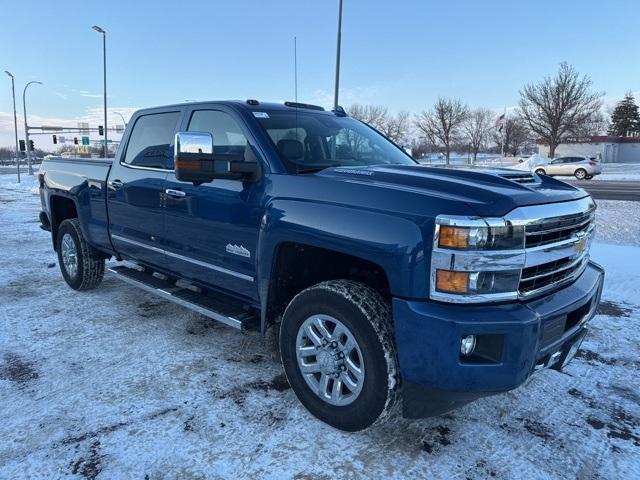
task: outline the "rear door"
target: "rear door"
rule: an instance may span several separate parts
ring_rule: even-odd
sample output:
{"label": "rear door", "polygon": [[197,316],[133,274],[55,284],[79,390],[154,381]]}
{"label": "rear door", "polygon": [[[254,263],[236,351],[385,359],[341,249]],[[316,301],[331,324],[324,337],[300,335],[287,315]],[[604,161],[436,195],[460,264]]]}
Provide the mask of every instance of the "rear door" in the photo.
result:
{"label": "rear door", "polygon": [[564,157],[563,162],[560,166],[561,169],[560,172],[563,175],[573,175],[576,166],[575,164],[577,160],[575,157]]}
{"label": "rear door", "polygon": [[164,233],[164,194],[167,175],[172,165],[173,139],[182,114],[180,110],[146,112],[134,119],[132,129],[126,140],[126,147],[122,149],[111,170],[108,181],[108,208],[111,239],[115,250],[124,257],[164,269],[167,265],[161,247],[161,243]]}
{"label": "rear door", "polygon": [[547,165],[546,170],[548,174],[553,175],[562,175],[563,173],[563,164],[566,159],[565,157],[561,157],[553,160]]}
{"label": "rear door", "polygon": [[[256,250],[259,227],[264,211],[262,204],[264,185],[264,180],[253,183],[236,180],[217,179],[211,182],[198,185],[177,180],[174,173],[170,173],[167,179],[165,222],[167,259],[171,271],[178,273],[181,277],[190,279],[252,299],[257,299],[256,270]],[[192,107],[187,114],[183,123],[182,130],[212,133],[214,145],[214,154],[218,158],[242,159],[248,143],[255,144],[249,131],[234,111],[221,106],[208,108],[202,107]]]}

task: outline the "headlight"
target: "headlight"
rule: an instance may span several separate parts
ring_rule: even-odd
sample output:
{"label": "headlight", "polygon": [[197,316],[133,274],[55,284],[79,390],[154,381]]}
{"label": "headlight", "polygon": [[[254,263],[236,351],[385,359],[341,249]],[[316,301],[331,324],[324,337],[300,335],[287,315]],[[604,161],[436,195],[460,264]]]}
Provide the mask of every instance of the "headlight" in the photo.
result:
{"label": "headlight", "polygon": [[431,263],[431,299],[455,302],[472,302],[513,300],[517,298],[521,272],[525,262],[524,246],[525,232],[524,224],[507,222],[504,218],[489,218],[450,216],[443,215],[437,217]]}
{"label": "headlight", "polygon": [[436,291],[451,294],[464,294],[468,295],[495,294],[510,292],[517,290],[520,277],[520,270],[486,271],[479,272],[459,271],[436,269]]}
{"label": "headlight", "polygon": [[450,249],[469,250],[493,250],[522,248],[524,240],[524,226],[504,225],[452,226],[454,225],[440,225],[438,235],[438,247]]}

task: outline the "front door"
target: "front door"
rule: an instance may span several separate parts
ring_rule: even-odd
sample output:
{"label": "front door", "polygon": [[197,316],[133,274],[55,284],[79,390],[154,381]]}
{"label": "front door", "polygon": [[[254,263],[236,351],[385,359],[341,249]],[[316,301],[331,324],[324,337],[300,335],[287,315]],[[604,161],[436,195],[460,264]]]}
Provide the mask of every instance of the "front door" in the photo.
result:
{"label": "front door", "polygon": [[[263,212],[261,203],[263,184],[219,179],[199,185],[178,181],[171,172],[166,182],[165,217],[165,249],[170,269],[185,278],[193,280],[252,299],[257,299],[256,261],[256,251],[259,227]],[[242,158],[248,142],[248,134],[232,116],[232,112],[210,109],[192,111],[185,129],[189,131],[208,132],[213,135],[214,153],[218,158]]]}
{"label": "front door", "polygon": [[181,113],[174,111],[142,115],[136,118],[124,152],[115,160],[110,172],[107,186],[108,194],[109,229],[114,248],[123,257],[161,268],[166,268],[165,256],[161,248],[161,240],[164,234],[164,199],[167,175],[171,166],[173,138]]}

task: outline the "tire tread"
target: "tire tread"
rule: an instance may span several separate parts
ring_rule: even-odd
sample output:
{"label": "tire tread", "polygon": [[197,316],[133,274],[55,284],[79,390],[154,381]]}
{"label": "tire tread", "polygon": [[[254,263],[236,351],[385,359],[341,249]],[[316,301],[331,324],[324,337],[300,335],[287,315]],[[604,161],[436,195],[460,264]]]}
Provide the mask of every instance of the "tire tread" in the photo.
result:
{"label": "tire tread", "polygon": [[[79,247],[81,258],[81,264],[82,268],[77,275],[80,275],[81,281],[79,285],[76,289],[81,291],[93,289],[100,285],[104,277],[105,265],[105,260],[84,238],[78,218],[71,218],[63,221],[60,226],[59,233],[64,230],[65,225],[68,225],[75,233],[78,239]],[[61,232],[59,236],[61,239]]]}

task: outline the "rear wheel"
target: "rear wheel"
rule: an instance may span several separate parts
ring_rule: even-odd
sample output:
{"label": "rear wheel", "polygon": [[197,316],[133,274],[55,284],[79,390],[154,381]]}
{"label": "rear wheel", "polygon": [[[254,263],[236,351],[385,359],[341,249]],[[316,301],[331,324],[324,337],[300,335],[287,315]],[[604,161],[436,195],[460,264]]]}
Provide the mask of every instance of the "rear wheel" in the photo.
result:
{"label": "rear wheel", "polygon": [[283,365],[290,385],[303,405],[316,417],[334,427],[346,431],[358,431],[388,418],[392,407],[398,403],[398,370],[391,326],[391,310],[389,304],[374,290],[360,283],[346,280],[337,280],[318,284],[305,290],[295,297],[286,309],[281,325],[280,348]]}
{"label": "rear wheel", "polygon": [[581,168],[580,168],[576,170],[574,174],[575,176],[578,180],[582,180],[586,178],[587,177],[587,173],[585,169]]}
{"label": "rear wheel", "polygon": [[546,173],[544,169],[543,169],[540,168],[535,170],[535,173],[539,175],[546,175]]}
{"label": "rear wheel", "polygon": [[62,275],[69,286],[76,290],[87,290],[97,287],[101,282],[104,276],[105,258],[85,241],[78,219],[67,219],[60,224],[57,237],[57,250],[59,263]]}

